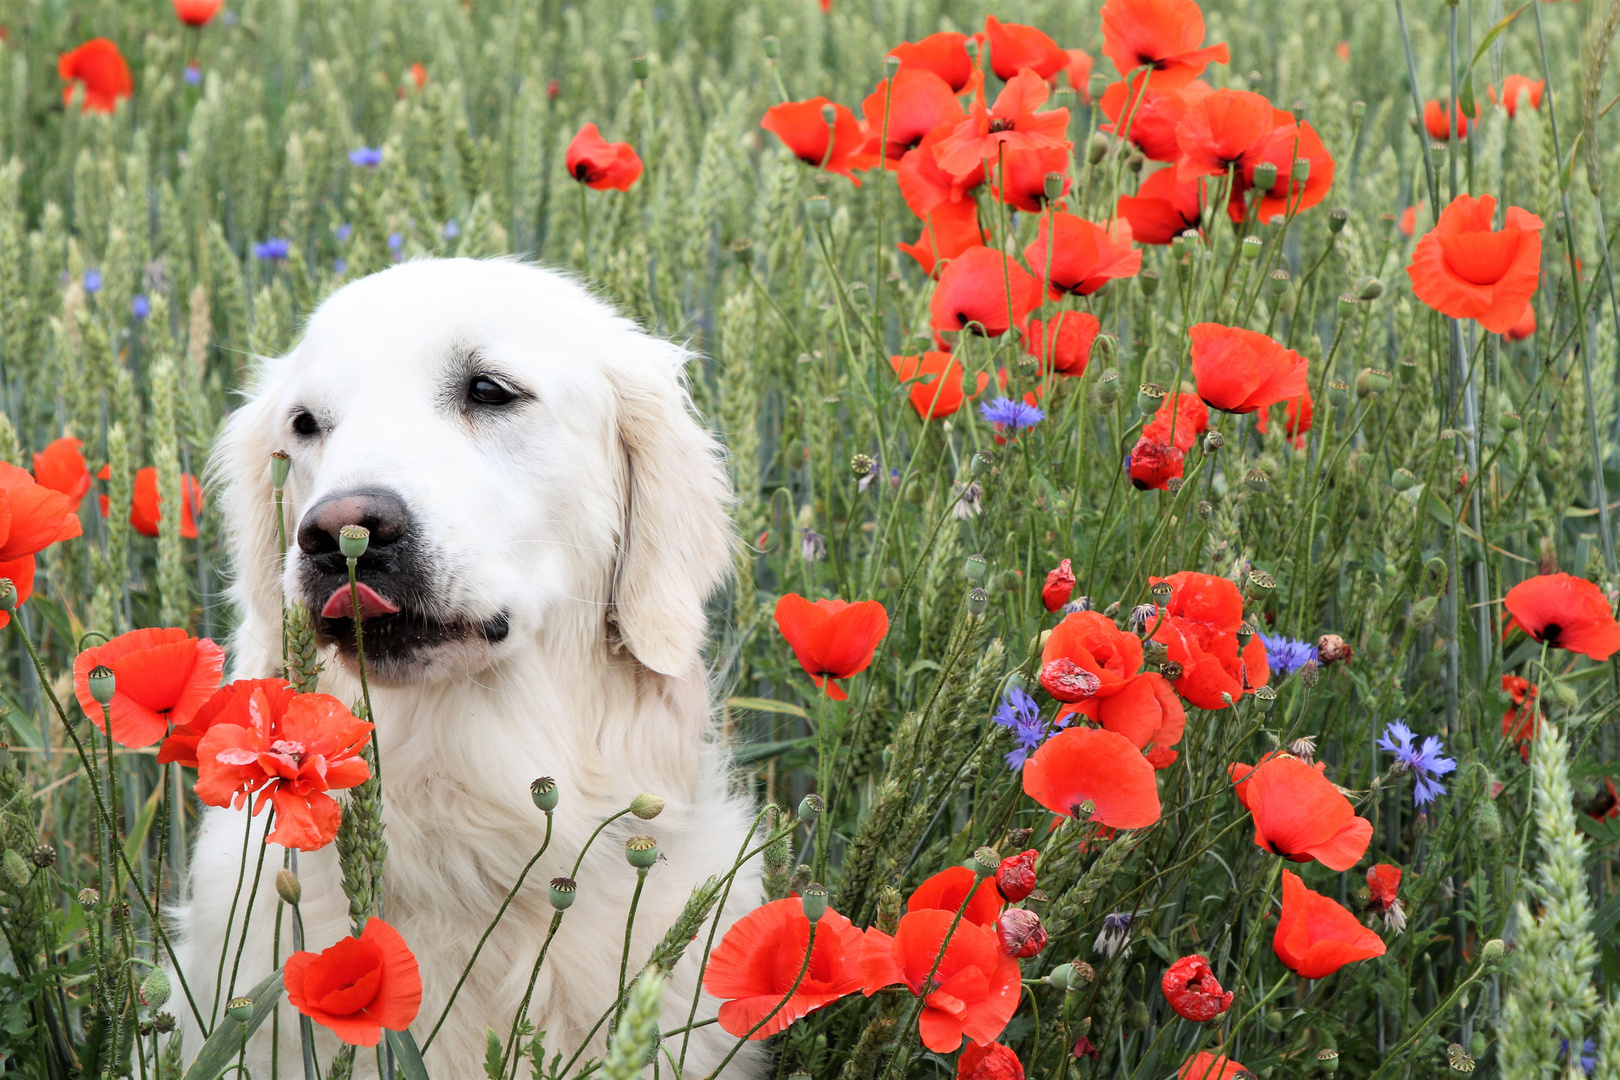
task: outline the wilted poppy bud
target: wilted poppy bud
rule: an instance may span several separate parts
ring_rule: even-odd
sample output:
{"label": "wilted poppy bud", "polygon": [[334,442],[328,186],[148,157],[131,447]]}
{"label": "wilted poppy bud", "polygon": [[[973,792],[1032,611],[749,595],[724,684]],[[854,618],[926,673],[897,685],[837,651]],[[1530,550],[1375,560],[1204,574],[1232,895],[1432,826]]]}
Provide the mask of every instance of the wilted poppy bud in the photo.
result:
{"label": "wilted poppy bud", "polygon": [[805,212],[808,219],[814,222],[825,222],[831,218],[831,205],[826,196],[816,195],[805,199]]}
{"label": "wilted poppy bud", "polygon": [[1136,405],[1138,412],[1147,415],[1155,414],[1163,403],[1166,393],[1165,388],[1155,383],[1145,383],[1140,385]]}
{"label": "wilted poppy bud", "polygon": [[824,885],[812,882],[805,887],[801,896],[801,904],[803,912],[810,923],[814,925],[825,915],[828,909],[829,897],[828,891]]}
{"label": "wilted poppy bud", "polygon": [[1318,638],[1317,651],[1319,663],[1324,664],[1329,664],[1340,661],[1349,661],[1353,656],[1353,647],[1337,634],[1325,634]]}
{"label": "wilted poppy bud", "polygon": [[297,906],[301,900],[301,884],[299,878],[291,869],[283,868],[277,874],[275,880],[275,888],[281,900],[290,905]]}
{"label": "wilted poppy bud", "polygon": [[141,1002],[152,1008],[159,1008],[169,1000],[172,990],[169,978],[161,968],[153,968],[142,981],[140,988]]}
{"label": "wilted poppy bud", "polygon": [[1243,592],[1249,599],[1262,600],[1268,596],[1276,586],[1275,578],[1263,571],[1257,570],[1250,570]]}
{"label": "wilted poppy bud", "polygon": [[1095,401],[1101,406],[1110,407],[1117,403],[1120,395],[1119,382],[1119,373],[1109,368],[1100,375],[1094,391]]}
{"label": "wilted poppy bud", "polygon": [[1231,1006],[1234,995],[1229,991],[1223,991],[1210,966],[1207,958],[1196,953],[1178,959],[1167,968],[1161,980],[1161,988],[1172,1009],[1182,1018],[1196,1022],[1207,1022],[1222,1014]]}
{"label": "wilted poppy bud", "polygon": [[989,593],[982,588],[974,587],[967,592],[966,605],[970,614],[977,615],[982,615],[987,608],[989,600]]}
{"label": "wilted poppy bud", "polygon": [[1053,171],[1045,174],[1043,178],[1043,193],[1047,202],[1053,202],[1061,197],[1063,188],[1063,176],[1061,172]]}
{"label": "wilted poppy bud", "polygon": [[1039,679],[1042,688],[1056,700],[1066,703],[1073,703],[1095,696],[1102,683],[1097,675],[1083,668],[1066,658],[1059,657],[1045,664],[1041,669]]}
{"label": "wilted poppy bud", "polygon": [[970,473],[976,479],[988,472],[994,466],[994,457],[989,450],[979,450],[974,453],[970,462]]}
{"label": "wilted poppy bud", "polygon": [[820,794],[812,792],[808,794],[799,802],[798,815],[802,821],[813,822],[825,811],[825,801]]}
{"label": "wilted poppy bud", "polygon": [[1030,849],[1002,860],[995,874],[997,891],[1006,902],[1015,903],[1026,898],[1035,890],[1037,850]]}
{"label": "wilted poppy bud", "polygon": [[1246,488],[1254,493],[1262,493],[1268,488],[1269,478],[1262,469],[1251,469],[1245,473],[1243,480]]}
{"label": "wilted poppy bud", "polygon": [[355,560],[364,555],[369,545],[370,530],[363,526],[351,524],[342,527],[339,532],[339,550],[346,560]]}
{"label": "wilted poppy bud", "polygon": [[1332,1073],[1337,1071],[1339,1054],[1335,1048],[1323,1048],[1318,1051],[1316,1056],[1318,1064],[1325,1072]]}
{"label": "wilted poppy bud", "polygon": [[631,866],[639,870],[644,870],[654,865],[658,858],[659,851],[656,839],[648,836],[633,836],[625,842],[625,855]]}
{"label": "wilted poppy bud", "polygon": [[884,566],[881,576],[881,580],[884,586],[891,589],[900,587],[903,582],[903,577],[898,568],[892,565]]}
{"label": "wilted poppy bud", "polygon": [[1255,165],[1253,176],[1253,186],[1256,191],[1268,192],[1275,186],[1278,175],[1278,168],[1276,164],[1270,161],[1263,161]]}
{"label": "wilted poppy bud", "polygon": [[1020,959],[1032,957],[1040,953],[1047,944],[1048,936],[1036,913],[1025,908],[1011,908],[1002,912],[996,922],[996,931],[1003,954],[1011,958]]}
{"label": "wilted poppy bud", "polygon": [[967,558],[964,565],[964,574],[971,584],[979,584],[984,580],[987,570],[987,561],[984,555],[975,553]]}
{"label": "wilted poppy bud", "polygon": [[659,816],[666,804],[663,798],[651,793],[644,792],[637,795],[632,801],[629,808],[632,814],[641,820],[652,820]]}
{"label": "wilted poppy bud", "polygon": [[555,911],[563,911],[569,908],[575,900],[577,885],[573,878],[566,877],[558,877],[550,880],[548,899]]}
{"label": "wilted poppy bud", "polygon": [[284,487],[290,472],[290,456],[283,451],[277,451],[271,453],[271,465],[270,465],[272,484],[274,488],[279,489]]}
{"label": "wilted poppy bud", "polygon": [[650,59],[645,55],[639,55],[631,59],[631,66],[633,77],[640,81],[645,81],[650,75]]}
{"label": "wilted poppy bud", "polygon": [[110,704],[116,692],[116,677],[113,669],[105,665],[98,665],[88,673],[87,682],[92,696],[99,704],[106,706]]}
{"label": "wilted poppy bud", "polygon": [[1276,692],[1270,685],[1255,688],[1253,695],[1257,705],[1262,712],[1269,712],[1274,707],[1277,696]]}
{"label": "wilted poppy bud", "polygon": [[1100,132],[1094,132],[1090,138],[1087,147],[1087,157],[1088,163],[1094,166],[1100,163],[1109,151],[1110,145],[1108,136]]}
{"label": "wilted poppy bud", "polygon": [[56,849],[51,844],[39,844],[29,858],[37,868],[48,869],[56,864],[58,857]]}
{"label": "wilted poppy bud", "polygon": [[973,870],[976,876],[981,879],[994,875],[1000,864],[1001,858],[996,850],[988,846],[981,846],[976,849],[973,855],[966,865]]}
{"label": "wilted poppy bud", "polygon": [[1100,1059],[1101,1051],[1086,1035],[1082,1034],[1077,1037],[1070,1051],[1072,1058],[1077,1059],[1084,1057],[1088,1057],[1094,1060]]}
{"label": "wilted poppy bud", "polygon": [[1314,688],[1319,679],[1319,662],[1314,658],[1306,661],[1300,670],[1299,677],[1307,690]]}
{"label": "wilted poppy bud", "polygon": [[1263,247],[1263,241],[1257,236],[1249,236],[1244,238],[1241,247],[1241,255],[1244,260],[1251,261],[1258,259]]}
{"label": "wilted poppy bud", "polygon": [[762,43],[763,51],[766,57],[773,60],[778,58],[780,54],[780,39],[774,35],[768,35],[763,38]]}
{"label": "wilted poppy bud", "polygon": [[1139,285],[1144,296],[1150,298],[1155,295],[1160,281],[1159,273],[1152,271],[1142,271],[1137,275]]}
{"label": "wilted poppy bud", "polygon": [[541,777],[531,783],[531,796],[536,807],[544,812],[549,813],[555,810],[560,800],[560,792],[556,781],[550,777]]}
{"label": "wilted poppy bud", "polygon": [[1073,973],[1073,964],[1061,964],[1054,967],[1045,978],[1048,985],[1055,989],[1064,990],[1069,989]]}
{"label": "wilted poppy bud", "polygon": [[1070,559],[1063,559],[1059,565],[1048,573],[1042,591],[1043,605],[1048,612],[1056,611],[1068,602],[1076,582]]}
{"label": "wilted poppy bud", "polygon": [[225,1011],[229,1018],[239,1023],[246,1023],[252,1016],[254,1005],[252,997],[241,996],[231,999],[227,1004]]}

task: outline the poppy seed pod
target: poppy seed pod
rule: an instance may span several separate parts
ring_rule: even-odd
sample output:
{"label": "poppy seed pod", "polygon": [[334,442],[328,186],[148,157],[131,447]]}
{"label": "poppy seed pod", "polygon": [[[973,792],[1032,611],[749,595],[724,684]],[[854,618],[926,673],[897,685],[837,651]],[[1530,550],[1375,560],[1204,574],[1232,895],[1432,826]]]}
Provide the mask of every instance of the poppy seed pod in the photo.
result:
{"label": "poppy seed pod", "polygon": [[1088,94],[1092,101],[1099,101],[1106,92],[1107,84],[1106,78],[1100,74],[1092,74],[1089,79],[1087,88]]}
{"label": "poppy seed pod", "polygon": [[825,801],[820,794],[812,792],[808,794],[799,802],[798,815],[802,821],[813,822],[825,811],[826,806]]}
{"label": "poppy seed pod", "polygon": [[969,37],[961,43],[970,60],[976,60],[979,52],[979,41],[974,37]]}
{"label": "poppy seed pod", "polygon": [[827,222],[831,216],[831,208],[830,203],[826,196],[816,195],[806,199],[804,204],[806,217],[813,222]]}
{"label": "poppy seed pod", "polygon": [[0,611],[9,612],[15,611],[18,603],[18,594],[14,584],[10,578],[0,578]]}
{"label": "poppy seed pod", "polygon": [[968,864],[978,878],[982,879],[995,874],[1001,863],[1001,858],[994,848],[987,846],[981,846],[975,850],[973,857]]}
{"label": "poppy seed pod", "polygon": [[227,1017],[243,1025],[251,1018],[254,1008],[254,1002],[251,997],[242,996],[231,999],[227,1004],[225,1010]]}
{"label": "poppy seed pod", "polygon": [[353,524],[343,526],[339,531],[339,551],[346,560],[355,560],[364,555],[369,545],[370,530],[362,526]]}
{"label": "poppy seed pod", "polygon": [[1241,248],[1241,255],[1244,260],[1251,261],[1257,260],[1262,252],[1263,242],[1260,237],[1252,235],[1244,238]]}
{"label": "poppy seed pod", "polygon": [[994,466],[994,456],[987,450],[978,450],[972,457],[970,463],[970,474],[975,479],[982,476]]}
{"label": "poppy seed pod", "polygon": [[551,812],[556,809],[560,799],[560,792],[556,781],[550,777],[541,777],[532,782],[530,787],[532,800],[537,808],[547,813]]}
{"label": "poppy seed pod", "polygon": [[1412,358],[1403,356],[1397,362],[1397,372],[1401,382],[1408,385],[1416,382],[1419,374],[1418,364]]}
{"label": "poppy seed pod", "polygon": [[1235,635],[1240,649],[1246,648],[1256,632],[1254,626],[1246,620],[1240,622],[1236,630]]}
{"label": "poppy seed pod", "polygon": [[1253,173],[1253,186],[1257,191],[1268,192],[1277,184],[1278,168],[1276,164],[1270,161],[1261,161],[1255,165]]}
{"label": "poppy seed pod", "polygon": [[640,81],[644,81],[650,76],[650,59],[645,55],[639,55],[631,59],[631,68],[633,77]]}
{"label": "poppy seed pod", "polygon": [[1206,454],[1215,452],[1223,448],[1225,444],[1224,435],[1218,430],[1211,429],[1204,434],[1203,449]]}
{"label": "poppy seed pod", "polygon": [[1138,282],[1143,295],[1150,298],[1155,295],[1160,281],[1160,275],[1154,271],[1143,271],[1138,274]]}
{"label": "poppy seed pod", "polygon": [[1293,183],[1301,185],[1308,183],[1311,170],[1311,161],[1307,158],[1295,158],[1292,164],[1291,177]]}
{"label": "poppy seed pod", "polygon": [[831,127],[836,123],[837,117],[837,111],[835,106],[829,103],[822,106],[820,111],[823,121]]}
{"label": "poppy seed pod", "polygon": [[1337,313],[1342,318],[1347,318],[1355,314],[1358,298],[1354,293],[1344,293],[1339,295],[1337,303]]}
{"label": "poppy seed pod", "polygon": [[285,452],[277,450],[271,454],[271,465],[270,465],[272,484],[275,489],[284,488],[290,472],[290,457]]}
{"label": "poppy seed pod", "polygon": [[1061,172],[1051,171],[1045,174],[1043,178],[1043,193],[1046,200],[1052,202],[1060,198],[1062,194],[1064,178]]}
{"label": "poppy seed pod", "polygon": [[278,895],[283,902],[296,907],[301,902],[301,884],[297,876],[291,869],[284,868],[277,872],[275,880],[275,888]]}
{"label": "poppy seed pod", "polygon": [[1255,493],[1262,493],[1268,488],[1269,478],[1263,470],[1257,469],[1251,469],[1244,476],[1243,481],[1246,488]]}
{"label": "poppy seed pod", "polygon": [[1110,369],[1104,371],[1099,378],[1094,391],[1094,396],[1097,404],[1109,408],[1118,402],[1120,394],[1118,372]]}
{"label": "poppy seed pod", "polygon": [[851,457],[850,468],[853,479],[860,480],[870,475],[876,464],[875,458],[867,454],[859,453]]}
{"label": "poppy seed pod", "polygon": [[1292,277],[1286,269],[1275,269],[1268,274],[1268,287],[1273,296],[1279,296],[1287,291]]}
{"label": "poppy seed pod", "polygon": [[140,991],[141,1002],[152,1008],[159,1008],[169,1000],[172,990],[169,978],[161,968],[153,968],[141,982]]}
{"label": "poppy seed pod", "polygon": [[1033,911],[1023,908],[1011,908],[1001,913],[994,926],[1003,955],[1015,959],[1024,959],[1038,955],[1046,947],[1048,935],[1037,914]]}
{"label": "poppy seed pod", "polygon": [[900,69],[902,62],[901,57],[891,54],[885,57],[885,68],[887,76],[892,79]]}
{"label": "poppy seed pod", "polygon": [[1156,413],[1163,403],[1166,393],[1165,388],[1155,383],[1145,383],[1140,385],[1136,405],[1138,412],[1147,415]]}
{"label": "poppy seed pod", "polygon": [[550,880],[548,899],[555,911],[563,911],[570,907],[574,901],[576,895],[577,885],[573,878],[566,877],[558,877]]}
{"label": "poppy seed pod", "polygon": [[972,554],[965,560],[964,569],[965,576],[969,582],[975,585],[982,583],[985,578],[987,570],[987,560],[983,554]]}
{"label": "poppy seed pod", "polygon": [[1262,712],[1269,712],[1274,707],[1277,695],[1275,690],[1268,685],[1256,688],[1253,695],[1257,705]]}
{"label": "poppy seed pod", "polygon": [[1175,589],[1169,581],[1161,580],[1153,583],[1149,588],[1156,608],[1164,609]]}
{"label": "poppy seed pod", "polygon": [[1110,146],[1108,136],[1099,132],[1091,134],[1087,147],[1087,159],[1089,164],[1095,166],[1099,164],[1109,152]]}
{"label": "poppy seed pod", "polygon": [[51,844],[39,844],[29,858],[32,863],[41,869],[47,869],[56,864],[58,857],[56,849]]}
{"label": "poppy seed pod", "polygon": [[762,40],[762,48],[765,55],[768,59],[776,60],[780,54],[780,39],[774,35],[767,35]]}
{"label": "poppy seed pod", "polygon": [[1447,155],[1447,144],[1439,142],[1431,142],[1428,148],[1430,162],[1437,171],[1445,166]]}
{"label": "poppy seed pod", "polygon": [[1276,586],[1275,578],[1266,572],[1258,570],[1251,570],[1243,590],[1244,595],[1249,599],[1262,600],[1270,595]]}
{"label": "poppy seed pod", "polygon": [[116,694],[116,678],[113,669],[105,665],[98,665],[88,673],[87,681],[91,695],[99,704],[106,706],[110,704]]}
{"label": "poppy seed pod", "polygon": [[1350,385],[1342,380],[1329,380],[1327,387],[1329,401],[1336,406],[1342,406],[1349,401]]}
{"label": "poppy seed pod", "polygon": [[1045,978],[1047,984],[1055,989],[1062,990],[1070,989],[1074,971],[1073,964],[1062,964],[1055,967]]}
{"label": "poppy seed pod", "polygon": [[649,868],[656,863],[659,853],[658,843],[655,838],[647,836],[633,836],[625,842],[625,853],[627,861],[639,871]]}
{"label": "poppy seed pod", "polygon": [[815,925],[828,912],[829,894],[827,888],[823,885],[812,882],[806,886],[802,893],[801,902],[803,912],[810,924]]}
{"label": "poppy seed pod", "polygon": [[1345,208],[1336,207],[1329,211],[1328,223],[1331,233],[1336,234],[1342,231],[1347,223],[1349,214]]}
{"label": "poppy seed pod", "polygon": [[981,587],[968,590],[966,598],[966,607],[971,615],[982,615],[987,608],[989,600],[989,593]]}
{"label": "poppy seed pod", "polygon": [[633,799],[629,808],[632,814],[641,820],[652,820],[659,816],[664,808],[665,802],[663,798],[652,793],[642,792]]}
{"label": "poppy seed pod", "polygon": [[1364,397],[1369,395],[1382,393],[1388,389],[1392,382],[1392,377],[1389,372],[1379,369],[1367,367],[1358,372],[1356,384],[1356,392],[1358,397]]}
{"label": "poppy seed pod", "polygon": [[1173,661],[1166,661],[1159,666],[1159,672],[1164,678],[1172,683],[1181,678],[1185,671],[1184,667],[1181,663]]}
{"label": "poppy seed pod", "polygon": [[1510,432],[1518,430],[1522,423],[1522,418],[1518,413],[1504,411],[1500,415],[1499,421],[1501,429],[1506,432]]}
{"label": "poppy seed pod", "polygon": [[754,245],[752,239],[748,237],[739,237],[730,242],[729,249],[736,262],[743,267],[751,267],[753,259],[753,249]]}
{"label": "poppy seed pod", "polygon": [[1211,515],[1215,513],[1215,504],[1206,499],[1199,499],[1197,504],[1193,508],[1193,513],[1198,514],[1198,521],[1208,521]]}

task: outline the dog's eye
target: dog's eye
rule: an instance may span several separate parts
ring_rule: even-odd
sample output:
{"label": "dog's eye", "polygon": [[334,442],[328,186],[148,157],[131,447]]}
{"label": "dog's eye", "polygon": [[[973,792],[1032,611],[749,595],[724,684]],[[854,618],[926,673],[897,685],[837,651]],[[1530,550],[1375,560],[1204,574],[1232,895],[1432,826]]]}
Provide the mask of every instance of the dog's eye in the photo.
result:
{"label": "dog's eye", "polygon": [[320,423],[316,416],[310,412],[301,410],[292,418],[292,429],[298,435],[308,437],[317,435],[320,431]]}
{"label": "dog's eye", "polygon": [[475,404],[487,406],[500,406],[515,401],[516,395],[496,381],[486,376],[479,375],[471,378],[466,391],[468,400]]}

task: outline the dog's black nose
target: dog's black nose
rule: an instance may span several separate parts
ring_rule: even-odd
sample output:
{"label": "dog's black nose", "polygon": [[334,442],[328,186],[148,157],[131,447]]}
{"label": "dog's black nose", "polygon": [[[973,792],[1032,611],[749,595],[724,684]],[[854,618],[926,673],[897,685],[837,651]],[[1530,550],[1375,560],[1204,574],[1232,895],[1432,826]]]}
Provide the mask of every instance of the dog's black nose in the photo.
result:
{"label": "dog's black nose", "polygon": [[370,531],[368,551],[374,551],[399,541],[406,533],[410,523],[410,515],[402,499],[388,491],[362,491],[328,496],[308,508],[298,528],[297,541],[300,549],[307,555],[329,554],[339,551],[339,532],[344,526],[357,525]]}

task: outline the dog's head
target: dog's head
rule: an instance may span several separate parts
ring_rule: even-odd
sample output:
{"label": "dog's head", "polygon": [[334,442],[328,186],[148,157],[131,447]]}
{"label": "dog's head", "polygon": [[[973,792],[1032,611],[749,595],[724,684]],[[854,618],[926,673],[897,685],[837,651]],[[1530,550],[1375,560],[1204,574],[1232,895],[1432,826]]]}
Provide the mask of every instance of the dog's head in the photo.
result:
{"label": "dog's head", "polygon": [[[357,602],[368,671],[387,680],[428,681],[479,669],[550,634],[595,635],[622,645],[645,667],[668,676],[692,675],[700,662],[706,598],[729,571],[734,539],[725,512],[727,483],[714,441],[692,420],[680,375],[686,352],[641,332],[565,276],[518,262],[456,259],[410,262],[349,284],[322,303],[290,355],[266,361],[245,405],[229,420],[215,459],[237,571],[236,597],[250,632],[275,633],[283,591],[315,612],[320,638],[353,665]],[[291,458],[285,490],[287,545],[283,569],[271,479],[272,453]],[[352,593],[338,533],[350,524],[371,532]]]}

